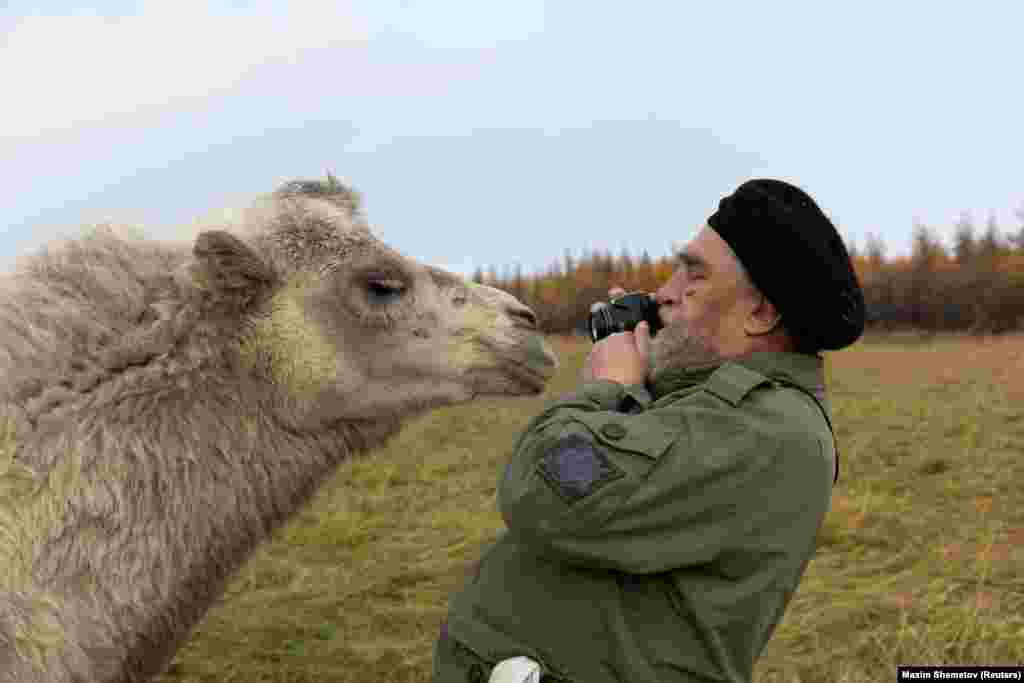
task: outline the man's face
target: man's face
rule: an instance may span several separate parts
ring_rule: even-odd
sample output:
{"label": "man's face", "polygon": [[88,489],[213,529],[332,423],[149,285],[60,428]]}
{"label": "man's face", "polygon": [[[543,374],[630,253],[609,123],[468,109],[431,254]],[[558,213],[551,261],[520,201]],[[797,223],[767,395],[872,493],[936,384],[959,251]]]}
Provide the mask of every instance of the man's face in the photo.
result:
{"label": "man's face", "polygon": [[738,345],[743,337],[744,303],[748,297],[736,258],[726,243],[709,226],[704,226],[697,236],[677,254],[680,262],[669,281],[658,290],[659,315],[665,327],[652,340],[651,376],[664,369],[672,367],[689,367],[718,361],[741,353]]}

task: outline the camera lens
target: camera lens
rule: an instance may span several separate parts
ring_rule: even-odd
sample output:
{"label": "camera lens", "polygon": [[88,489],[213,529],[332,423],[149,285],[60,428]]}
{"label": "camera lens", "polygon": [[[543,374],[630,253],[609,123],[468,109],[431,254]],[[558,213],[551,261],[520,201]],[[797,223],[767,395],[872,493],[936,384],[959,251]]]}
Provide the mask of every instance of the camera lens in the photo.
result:
{"label": "camera lens", "polygon": [[590,332],[592,341],[596,342],[609,334],[613,323],[610,312],[611,310],[610,306],[605,305],[591,315],[590,322]]}

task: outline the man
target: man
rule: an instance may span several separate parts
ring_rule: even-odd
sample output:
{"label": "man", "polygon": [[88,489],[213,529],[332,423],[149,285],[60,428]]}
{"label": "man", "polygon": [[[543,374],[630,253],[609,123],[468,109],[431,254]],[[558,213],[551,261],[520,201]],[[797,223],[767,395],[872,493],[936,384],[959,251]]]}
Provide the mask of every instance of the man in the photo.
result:
{"label": "man", "polygon": [[579,390],[548,405],[519,436],[497,491],[499,506],[508,528],[484,554],[475,574],[453,599],[434,654],[434,683],[487,681],[497,666],[501,680],[536,681],[523,674],[505,677],[510,664],[535,663],[544,680],[583,683],[751,682],[753,666],[782,616],[810,560],[839,469],[825,396],[822,351],[849,347],[864,331],[864,300],[846,250],[832,223],[804,191],[780,180],[750,180],[724,199],[694,240],[679,254],[680,266],[655,295],[664,328],[651,340],[646,323],[599,341],[591,351]]}

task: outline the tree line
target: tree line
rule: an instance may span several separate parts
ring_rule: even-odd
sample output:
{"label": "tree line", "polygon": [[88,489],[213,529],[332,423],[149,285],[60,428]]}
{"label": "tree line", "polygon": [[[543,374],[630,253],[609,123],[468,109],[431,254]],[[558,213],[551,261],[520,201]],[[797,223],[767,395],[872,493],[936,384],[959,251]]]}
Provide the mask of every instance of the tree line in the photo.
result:
{"label": "tree line", "polygon": [[[910,328],[929,331],[964,331],[976,334],[1001,334],[1024,329],[1024,208],[1017,213],[1021,226],[1005,235],[992,218],[981,234],[966,213],[957,223],[951,249],[942,244],[935,231],[921,224],[914,226],[912,253],[907,257],[887,258],[883,241],[870,234],[863,249],[844,239],[866,299],[868,329]],[[556,334],[585,334],[591,303],[606,300],[609,287],[620,286],[629,291],[654,291],[670,278],[676,264],[673,256],[652,258],[645,249],[637,259],[626,250],[614,258],[609,250],[584,251],[578,260],[568,248],[561,258],[536,275],[524,276],[519,264],[499,275],[494,267],[475,270],[472,280],[504,290],[533,308],[544,332]],[[274,192],[279,196],[311,195],[336,203],[357,221],[364,222],[361,194],[350,184],[339,180],[328,170],[325,179],[287,181]],[[128,234],[145,237],[145,231],[127,225]],[[84,226],[83,234],[90,234],[100,226]]]}
{"label": "tree line", "polygon": [[[993,219],[981,233],[966,214],[957,224],[952,245],[947,249],[934,230],[921,224],[914,226],[913,247],[910,256],[887,258],[884,242],[870,234],[863,249],[845,240],[867,303],[867,327],[878,330],[914,329],[928,331],[958,331],[976,334],[1001,334],[1024,329],[1024,210],[1018,212],[1022,226],[1005,235]],[[473,281],[502,289],[530,306],[538,316],[544,332],[556,334],[584,334],[591,303],[606,300],[609,287],[619,285],[630,291],[654,291],[671,277],[676,260],[671,256],[652,258],[646,250],[637,258],[624,250],[616,257],[606,250],[585,251],[578,260],[567,248],[563,257],[538,274],[525,277],[519,264],[499,275],[494,267],[474,271]]]}

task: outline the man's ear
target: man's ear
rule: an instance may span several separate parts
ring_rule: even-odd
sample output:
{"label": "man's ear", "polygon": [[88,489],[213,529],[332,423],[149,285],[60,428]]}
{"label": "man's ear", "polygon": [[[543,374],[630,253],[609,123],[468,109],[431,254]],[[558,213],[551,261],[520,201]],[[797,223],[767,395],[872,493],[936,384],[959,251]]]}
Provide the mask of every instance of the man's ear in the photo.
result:
{"label": "man's ear", "polygon": [[226,311],[242,312],[264,301],[275,289],[278,279],[273,269],[248,246],[238,238],[226,231],[205,231],[197,236],[193,250],[196,261],[191,270],[195,285],[212,297],[212,307]]}
{"label": "man's ear", "polygon": [[781,316],[770,301],[761,292],[754,293],[755,305],[744,322],[744,330],[748,336],[763,336],[771,333],[779,327],[781,322]]}

